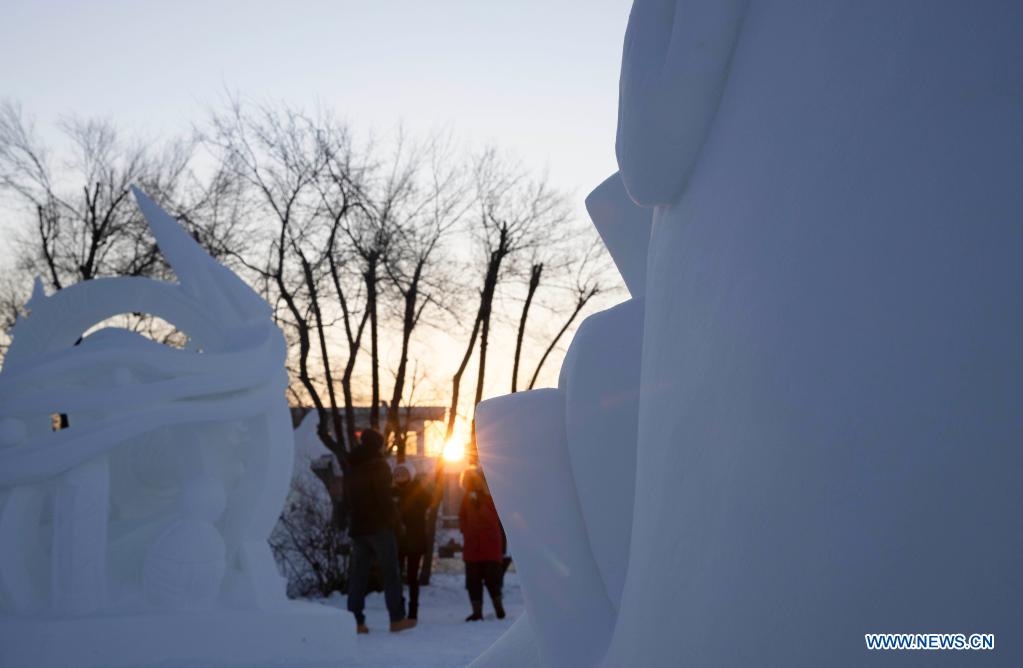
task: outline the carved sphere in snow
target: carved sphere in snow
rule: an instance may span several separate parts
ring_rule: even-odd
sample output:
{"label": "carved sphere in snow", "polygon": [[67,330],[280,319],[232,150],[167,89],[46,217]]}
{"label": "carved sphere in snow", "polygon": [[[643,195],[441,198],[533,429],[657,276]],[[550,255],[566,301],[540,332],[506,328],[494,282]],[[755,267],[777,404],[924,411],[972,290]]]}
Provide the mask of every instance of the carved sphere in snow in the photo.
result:
{"label": "carved sphere in snow", "polygon": [[224,542],[216,528],[208,522],[194,519],[183,519],[175,522],[157,538],[149,548],[143,567],[143,587],[147,599],[158,607],[176,610],[205,609],[213,607],[217,600],[226,567]]}

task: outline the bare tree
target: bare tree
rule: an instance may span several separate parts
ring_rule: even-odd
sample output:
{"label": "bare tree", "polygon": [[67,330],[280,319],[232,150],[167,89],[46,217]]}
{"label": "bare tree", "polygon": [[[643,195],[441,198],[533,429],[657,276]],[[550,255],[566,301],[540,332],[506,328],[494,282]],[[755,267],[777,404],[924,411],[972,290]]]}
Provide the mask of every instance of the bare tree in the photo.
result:
{"label": "bare tree", "polygon": [[[381,295],[381,270],[385,266],[394,232],[392,224],[393,213],[392,202],[385,197],[382,201],[360,209],[342,229],[346,233],[351,250],[361,263],[361,275],[365,291],[365,308],[369,318],[370,343],[371,401],[369,419],[370,427],[380,429],[380,403],[381,399],[379,327]],[[384,192],[400,191],[403,187],[399,182],[407,176],[395,171],[385,181]],[[395,161],[394,168],[398,170],[399,162]]]}
{"label": "bare tree", "polygon": [[287,580],[288,595],[293,597],[326,596],[335,591],[346,592],[350,544],[332,514],[331,504],[315,491],[308,477],[300,477],[294,480],[283,511],[269,539],[271,549]]}
{"label": "bare tree", "polygon": [[347,348],[347,358],[340,380],[344,402],[346,439],[350,449],[356,442],[356,429],[352,381],[366,326],[372,311],[366,307],[359,318],[355,302],[359,297],[359,289],[363,284],[361,275],[353,288],[345,270],[352,264],[354,253],[341,247],[342,238],[347,238],[350,217],[357,211],[363,215],[367,214],[367,197],[361,184],[368,167],[356,162],[348,133],[336,127],[321,132],[321,137],[326,153],[326,174],[320,185],[320,193],[325,212],[329,218],[329,229],[324,250],[332,286],[339,305]]}
{"label": "bare tree", "polygon": [[575,280],[571,289],[572,302],[568,316],[545,349],[538,362],[527,388],[530,390],[534,388],[545,362],[580,314],[593,299],[608,289],[605,282],[609,273],[606,263],[607,255],[598,239],[593,241],[581,256],[575,268]]}
{"label": "bare tree", "polygon": [[[330,119],[320,119],[320,123],[291,108],[265,106],[249,111],[235,98],[225,112],[213,116],[206,142],[248,187],[255,210],[275,227],[262,263],[246,263],[267,290],[269,302],[284,305],[284,311],[275,308],[278,320],[297,340],[298,349],[296,374],[299,382],[318,414],[317,434],[325,446],[336,456],[343,467],[347,465],[344,429],[337,399],[327,331],[331,323],[327,320],[322,297],[331,258],[323,253],[323,192],[320,187],[328,171],[328,153],[321,128]],[[312,354],[315,344],[317,355]]]}
{"label": "bare tree", "polygon": [[449,264],[437,256],[443,251],[443,240],[461,220],[471,204],[462,172],[450,155],[450,143],[436,136],[424,145],[412,148],[402,171],[409,177],[391,181],[390,185],[399,185],[399,190],[387,189],[383,196],[390,211],[394,230],[392,250],[385,264],[386,273],[400,301],[401,342],[399,357],[386,418],[385,436],[395,435],[399,462],[405,459],[405,438],[400,428],[400,408],[404,394],[411,339],[425,309],[431,304],[440,305],[451,278],[446,270]]}
{"label": "bare tree", "polygon": [[[473,231],[484,269],[478,307],[465,353],[452,380],[452,392],[446,437],[451,438],[456,420],[461,381],[478,339],[480,347],[474,407],[482,400],[494,300],[498,285],[507,272],[515,268],[512,260],[524,251],[552,243],[562,233],[560,229],[571,216],[564,195],[552,189],[544,178],[530,179],[524,170],[507,164],[492,149],[483,153],[474,164],[474,180],[478,213]],[[474,433],[470,448],[470,459],[476,461]]]}
{"label": "bare tree", "polygon": [[[182,221],[200,243],[214,256],[222,258],[244,247],[244,217],[237,207],[237,184],[224,169],[201,176],[192,167],[196,142],[194,138],[164,143],[153,148],[140,139],[126,139],[113,124],[106,120],[67,118],[58,125],[70,148],[56,155],[38,136],[33,122],[15,102],[0,103],[0,189],[24,215],[24,225],[15,236],[16,267],[8,273],[3,308],[7,328],[33,276],[39,276],[51,290],[96,277],[121,275],[166,277],[170,272],[131,196],[130,185],[138,185]],[[124,325],[139,330],[152,326],[152,318],[128,315]],[[161,333],[171,339],[173,332]]]}
{"label": "bare tree", "polygon": [[10,343],[10,332],[18,317],[22,315],[22,307],[28,298],[27,285],[18,281],[9,273],[0,274],[0,361],[4,358]]}
{"label": "bare tree", "polygon": [[[416,398],[417,390],[427,378],[426,372],[420,370],[418,360],[413,360],[413,367],[407,379],[408,388],[405,396],[396,413],[396,419],[393,428],[391,446],[395,453],[397,462],[402,463],[406,460],[407,435],[411,421],[413,411],[416,405]],[[417,446],[420,454],[424,453],[424,443],[419,442]]]}
{"label": "bare tree", "polygon": [[535,295],[539,287],[544,268],[544,262],[532,262],[530,267],[527,291],[520,317],[516,337],[516,344],[514,353],[511,388],[512,393],[517,392],[520,361],[528,315]]}

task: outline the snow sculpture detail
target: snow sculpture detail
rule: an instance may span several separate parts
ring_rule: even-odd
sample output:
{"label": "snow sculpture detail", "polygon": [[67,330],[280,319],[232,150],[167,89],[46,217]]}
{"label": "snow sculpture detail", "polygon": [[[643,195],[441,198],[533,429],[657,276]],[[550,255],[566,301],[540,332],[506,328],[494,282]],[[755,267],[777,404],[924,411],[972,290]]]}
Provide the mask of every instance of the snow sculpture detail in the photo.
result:
{"label": "snow sculpture detail", "polygon": [[[181,281],[177,284],[129,277],[93,280],[75,285],[47,297],[38,283],[28,306],[29,316],[18,321],[0,379],[0,665],[137,665],[171,660],[222,661],[311,660],[342,657],[353,642],[351,621],[322,607],[289,602],[266,542],[287,493],[293,457],[290,415],[285,400],[285,340],[270,318],[269,306],[230,271],[205,254],[179,225],[137,189],[134,194],[161,250]],[[170,348],[123,329],[107,327],[82,337],[90,328],[117,314],[137,312],[158,315],[189,337],[185,350]],[[52,414],[66,414],[69,428],[52,431]]]}
{"label": "snow sculpture detail", "polygon": [[[617,151],[622,179],[632,199],[651,208],[653,227],[636,225],[636,239],[648,242],[641,354],[633,345],[631,325],[603,330],[612,359],[583,354],[598,329],[629,303],[586,322],[569,352],[558,388],[486,401],[478,410],[479,447],[521,571],[528,615],[476,662],[481,666],[524,665],[862,666],[878,660],[865,646],[864,634],[875,632],[986,632],[1010,639],[1023,622],[1020,511],[1023,506],[1023,413],[1020,409],[1023,326],[1023,191],[1017,181],[1023,165],[1023,6],[1013,3],[840,1],[761,3],[701,0],[635,0],[623,56]],[[599,428],[577,443],[572,415],[604,388],[627,387],[627,366],[638,364],[638,431],[633,437]],[[991,658],[1001,665],[1023,665],[1023,650],[1002,642]],[[930,665],[933,652],[899,652],[900,665]],[[624,560],[608,539],[612,530],[631,544]],[[607,409],[591,408],[590,423],[600,423]],[[618,263],[628,281],[632,263]]]}

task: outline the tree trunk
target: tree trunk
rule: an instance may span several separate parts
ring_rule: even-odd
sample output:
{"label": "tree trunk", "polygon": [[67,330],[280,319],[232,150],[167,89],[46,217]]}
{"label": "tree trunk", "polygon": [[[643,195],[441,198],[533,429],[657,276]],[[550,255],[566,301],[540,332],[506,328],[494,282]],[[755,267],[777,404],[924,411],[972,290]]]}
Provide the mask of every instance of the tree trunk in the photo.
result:
{"label": "tree trunk", "polygon": [[37,208],[39,234],[41,242],[41,252],[44,261],[50,273],[52,283],[56,291],[61,290],[63,286],[59,277],[56,261],[55,253],[50,246],[52,234],[51,230],[55,227],[52,217],[44,213],[44,209],[40,204]]}
{"label": "tree trunk", "polygon": [[351,374],[346,374],[342,376],[341,382],[344,400],[345,424],[346,429],[345,434],[349,449],[354,447],[357,443],[355,414],[354,409],[353,394],[351,386]]}
{"label": "tree trunk", "polygon": [[475,466],[479,462],[476,438],[475,411],[482,399],[485,376],[487,354],[492,303],[488,303],[486,310],[481,319],[480,350],[476,390],[474,398],[470,435],[470,445],[468,455],[469,464]]}
{"label": "tree trunk", "polygon": [[521,353],[528,313],[531,305],[532,300],[538,288],[544,265],[541,263],[531,265],[531,269],[527,295],[524,303],[517,334],[512,374],[511,393],[517,392],[517,385]]}
{"label": "tree trunk", "polygon": [[343,462],[346,458],[344,451],[339,448],[337,443],[331,436],[327,428],[326,409],[311,379],[308,366],[308,357],[311,346],[308,323],[303,319],[293,296],[287,290],[282,277],[279,273],[274,277],[281,295],[295,320],[296,327],[299,337],[299,379],[312,400],[318,416],[317,433],[322,443]]}
{"label": "tree trunk", "polygon": [[478,453],[476,441],[475,420],[475,409],[482,400],[484,385],[490,324],[492,313],[492,305],[496,290],[498,276],[503,253],[499,250],[492,260],[493,271],[489,272],[481,300],[481,319],[480,352],[476,389],[473,406],[473,416],[471,421],[470,444],[468,455],[469,462],[472,466],[478,464]]}
{"label": "tree trunk", "polygon": [[[489,316],[502,260],[504,255],[503,248],[499,249],[491,253],[480,299],[480,304],[468,346],[458,369],[453,379],[452,398],[448,418],[446,438],[450,438],[453,432],[456,418],[461,379],[473,351],[477,337],[485,319],[489,328]],[[481,390],[477,389],[477,398]]]}
{"label": "tree trunk", "polygon": [[[322,315],[319,303],[318,291],[311,267],[304,255],[300,254],[300,259],[315,321],[324,373],[324,379],[327,389],[330,406],[330,418],[333,429],[334,440],[341,452],[345,452],[342,421],[337,401]],[[324,416],[320,414],[321,422]]]}
{"label": "tree trunk", "polygon": [[394,435],[397,448],[397,462],[405,462],[406,452],[406,442],[403,434],[399,434],[399,414],[405,381],[411,336],[417,322],[416,309],[418,298],[418,289],[422,265],[418,265],[409,286],[404,295],[404,305],[402,343],[399,363],[393,388],[391,402],[388,407],[385,434],[385,443],[388,436]]}
{"label": "tree trunk", "polygon": [[365,277],[367,292],[367,308],[369,312],[371,343],[371,404],[369,416],[370,427],[376,430],[380,429],[380,417],[379,413],[380,393],[379,367],[377,295],[377,265],[378,257],[374,252],[369,258]]}
{"label": "tree trunk", "polygon": [[352,316],[341,282],[339,269],[333,251],[335,237],[333,231],[329,242],[327,254],[331,276],[339,302],[342,308],[346,337],[348,344],[348,357],[341,379],[341,383],[344,401],[344,409],[345,439],[348,451],[356,445],[356,425],[352,387],[351,383],[357,359],[361,346],[361,341],[369,315],[368,309],[364,312],[357,329],[353,333],[351,320]]}
{"label": "tree trunk", "polygon": [[477,313],[472,331],[466,351],[458,368],[453,377],[452,386],[452,394],[451,401],[448,413],[448,418],[445,439],[451,439],[454,430],[454,426],[457,416],[457,408],[459,396],[461,379],[473,352],[480,327],[481,318],[479,313]]}

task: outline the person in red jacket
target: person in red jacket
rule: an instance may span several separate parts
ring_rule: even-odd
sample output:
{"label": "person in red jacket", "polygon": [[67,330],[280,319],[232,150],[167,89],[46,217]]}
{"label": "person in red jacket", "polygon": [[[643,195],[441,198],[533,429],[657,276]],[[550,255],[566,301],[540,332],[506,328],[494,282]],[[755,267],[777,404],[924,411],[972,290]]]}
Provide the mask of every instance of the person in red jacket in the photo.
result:
{"label": "person in red jacket", "polygon": [[472,614],[466,618],[466,622],[482,620],[483,590],[484,583],[490,595],[498,620],[506,617],[502,603],[501,578],[503,549],[501,526],[494,502],[481,471],[477,469],[468,469],[463,473],[461,481],[464,492],[459,513],[460,529],[463,535],[463,559],[465,563],[466,585],[472,607]]}

